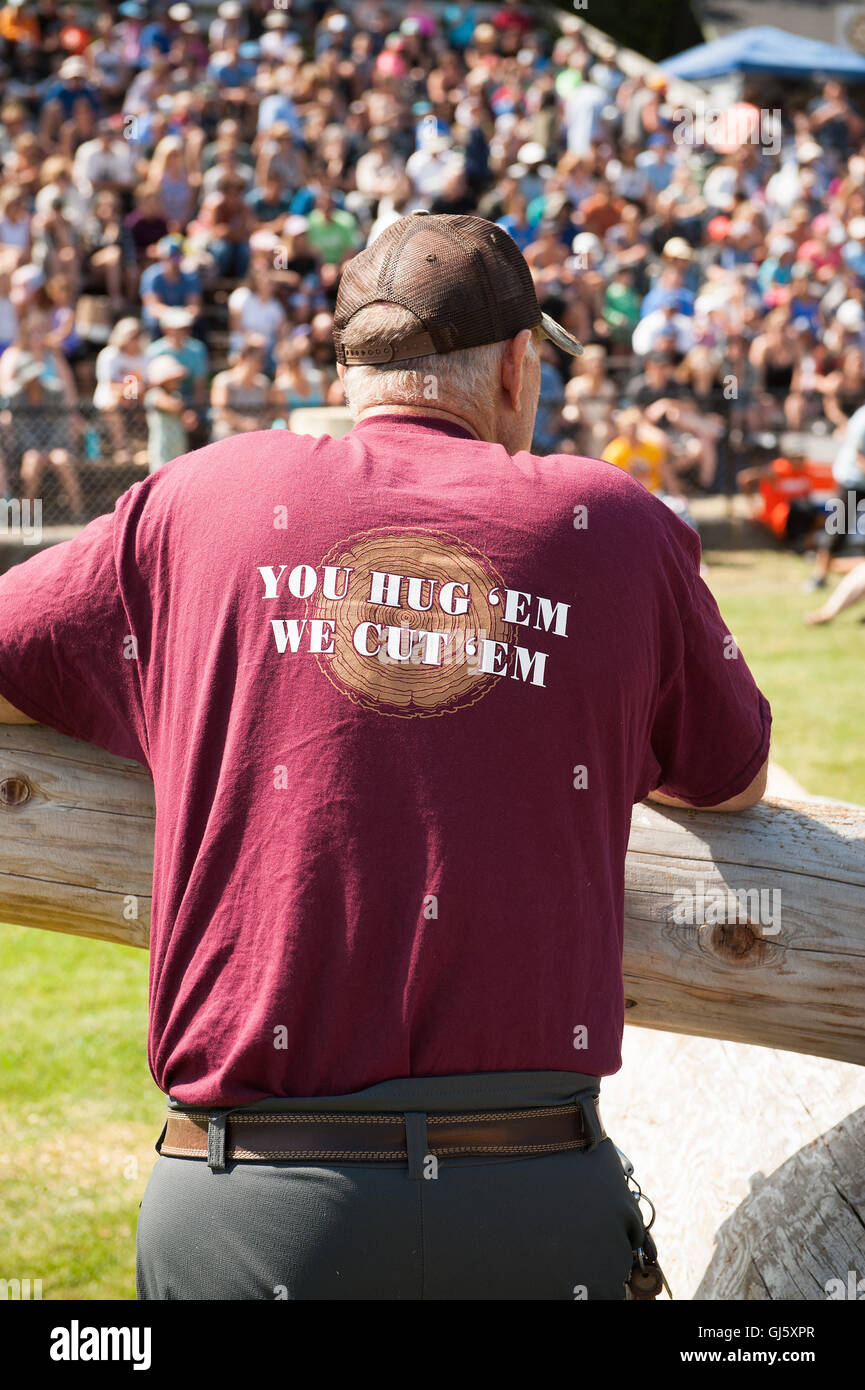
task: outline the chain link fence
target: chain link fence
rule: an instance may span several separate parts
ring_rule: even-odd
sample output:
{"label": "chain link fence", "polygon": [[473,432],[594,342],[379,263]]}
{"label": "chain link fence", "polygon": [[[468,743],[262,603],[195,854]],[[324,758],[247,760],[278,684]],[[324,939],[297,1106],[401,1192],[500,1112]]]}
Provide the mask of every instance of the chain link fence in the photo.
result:
{"label": "chain link fence", "polygon": [[[79,526],[112,509],[118,497],[158,463],[238,431],[237,417],[225,417],[212,407],[197,408],[178,425],[166,443],[154,413],[137,399],[108,410],[84,404],[74,407],[49,403],[37,406],[12,405],[0,397],[0,491],[8,506],[38,502],[42,528]],[[745,411],[718,392],[710,398],[678,402],[680,418],[655,418],[675,457],[690,451],[696,459],[707,444],[715,451],[715,470],[708,489],[729,496],[735,491],[737,474],[742,465],[788,452],[829,460],[836,442],[807,428],[798,436],[780,430],[770,436],[750,426]],[[537,453],[565,452],[596,457],[621,429],[623,410],[648,420],[646,402],[636,404],[621,381],[607,394],[597,397],[584,393],[578,401],[554,392],[541,400],[534,448]],[[274,406],[241,409],[242,429],[289,428],[305,434],[344,434],[351,423],[344,406],[287,409]]]}
{"label": "chain link fence", "polygon": [[[147,475],[153,461],[169,461],[154,450],[154,433],[159,430],[155,415],[138,402],[130,402],[109,411],[89,405],[70,407],[62,405],[10,406],[0,399],[0,491],[4,497],[22,502],[40,499],[42,526],[80,525],[112,509],[118,497],[133,484]],[[174,456],[232,432],[211,408],[194,411],[195,422],[187,418],[177,426],[181,434]],[[288,427],[290,413],[275,407],[243,412],[245,417],[254,417],[257,428]]]}
{"label": "chain link fence", "polygon": [[58,405],[9,407],[0,399],[0,487],[6,499],[18,499],[22,504],[39,499],[42,527],[85,523],[101,513],[111,510],[119,495],[148,472],[148,427],[145,409],[137,404],[117,411],[105,412],[86,405],[74,408]]}

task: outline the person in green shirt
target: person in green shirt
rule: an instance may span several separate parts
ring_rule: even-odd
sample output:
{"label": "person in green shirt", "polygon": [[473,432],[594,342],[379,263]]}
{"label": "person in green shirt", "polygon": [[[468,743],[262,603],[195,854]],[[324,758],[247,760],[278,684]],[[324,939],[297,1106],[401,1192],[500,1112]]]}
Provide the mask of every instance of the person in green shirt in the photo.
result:
{"label": "person in green shirt", "polygon": [[318,194],[315,204],[308,217],[307,239],[324,264],[339,264],[348,256],[357,249],[360,241],[360,229],[353,214],[337,207],[331,194],[325,190]]}
{"label": "person in green shirt", "polygon": [[633,271],[625,267],[617,269],[605,291],[603,310],[603,317],[609,327],[612,338],[617,341],[629,342],[634,328],[639,321],[641,300],[634,287],[634,276]]}

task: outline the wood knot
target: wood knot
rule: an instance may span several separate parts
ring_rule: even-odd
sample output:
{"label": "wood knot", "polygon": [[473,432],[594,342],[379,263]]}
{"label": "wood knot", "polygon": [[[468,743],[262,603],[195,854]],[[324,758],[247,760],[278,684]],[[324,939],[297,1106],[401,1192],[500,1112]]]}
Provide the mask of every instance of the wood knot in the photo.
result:
{"label": "wood knot", "polygon": [[0,781],[0,806],[11,808],[19,806],[26,802],[31,796],[31,786],[25,777],[17,776],[11,776]]}
{"label": "wood knot", "polygon": [[752,967],[765,964],[771,948],[765,938],[750,923],[717,923],[702,926],[699,931],[699,944],[702,949],[717,959],[729,964]]}

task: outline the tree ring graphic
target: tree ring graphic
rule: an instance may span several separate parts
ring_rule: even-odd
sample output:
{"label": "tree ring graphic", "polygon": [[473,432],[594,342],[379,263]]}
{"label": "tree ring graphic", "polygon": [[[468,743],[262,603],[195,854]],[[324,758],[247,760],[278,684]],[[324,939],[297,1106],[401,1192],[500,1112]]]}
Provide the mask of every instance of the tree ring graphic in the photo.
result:
{"label": "tree ring graphic", "polygon": [[[407,718],[442,716],[473,704],[485,696],[501,676],[480,670],[484,640],[513,643],[515,629],[502,618],[504,582],[487,557],[467,543],[447,533],[420,528],[404,530],[381,528],[362,532],[336,544],[322,560],[320,568],[337,567],[335,592],[345,596],[335,599],[326,598],[319,589],[307,602],[306,617],[326,621],[333,629],[333,652],[315,657],[322,671],[339,691],[361,707],[386,715]],[[383,592],[396,603],[371,602],[372,573],[402,576],[398,594]],[[414,607],[408,600],[409,580],[415,579]],[[363,652],[354,645],[359,626],[373,624],[357,636]],[[466,605],[465,613],[449,611]]]}

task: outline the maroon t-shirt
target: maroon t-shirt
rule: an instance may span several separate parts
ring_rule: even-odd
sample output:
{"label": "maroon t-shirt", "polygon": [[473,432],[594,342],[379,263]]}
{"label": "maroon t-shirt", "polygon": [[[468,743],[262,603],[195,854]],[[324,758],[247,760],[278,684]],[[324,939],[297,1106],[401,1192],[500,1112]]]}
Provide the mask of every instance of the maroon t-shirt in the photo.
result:
{"label": "maroon t-shirt", "polygon": [[267,1096],[341,1095],[393,1077],[546,1069],[607,1075],[620,1067],[624,861],[633,804],[655,787],[704,806],[742,792],[767,757],[771,715],[700,576],[697,535],[620,468],[594,460],[509,454],[448,422],[389,416],[365,419],[340,441],[275,431],[244,434],[177,459],[134,486],[76,537],[20,564],[0,580],[0,693],[34,719],[150,767],[156,800],[148,1056],[157,1085],[184,1103],[231,1105]]}

